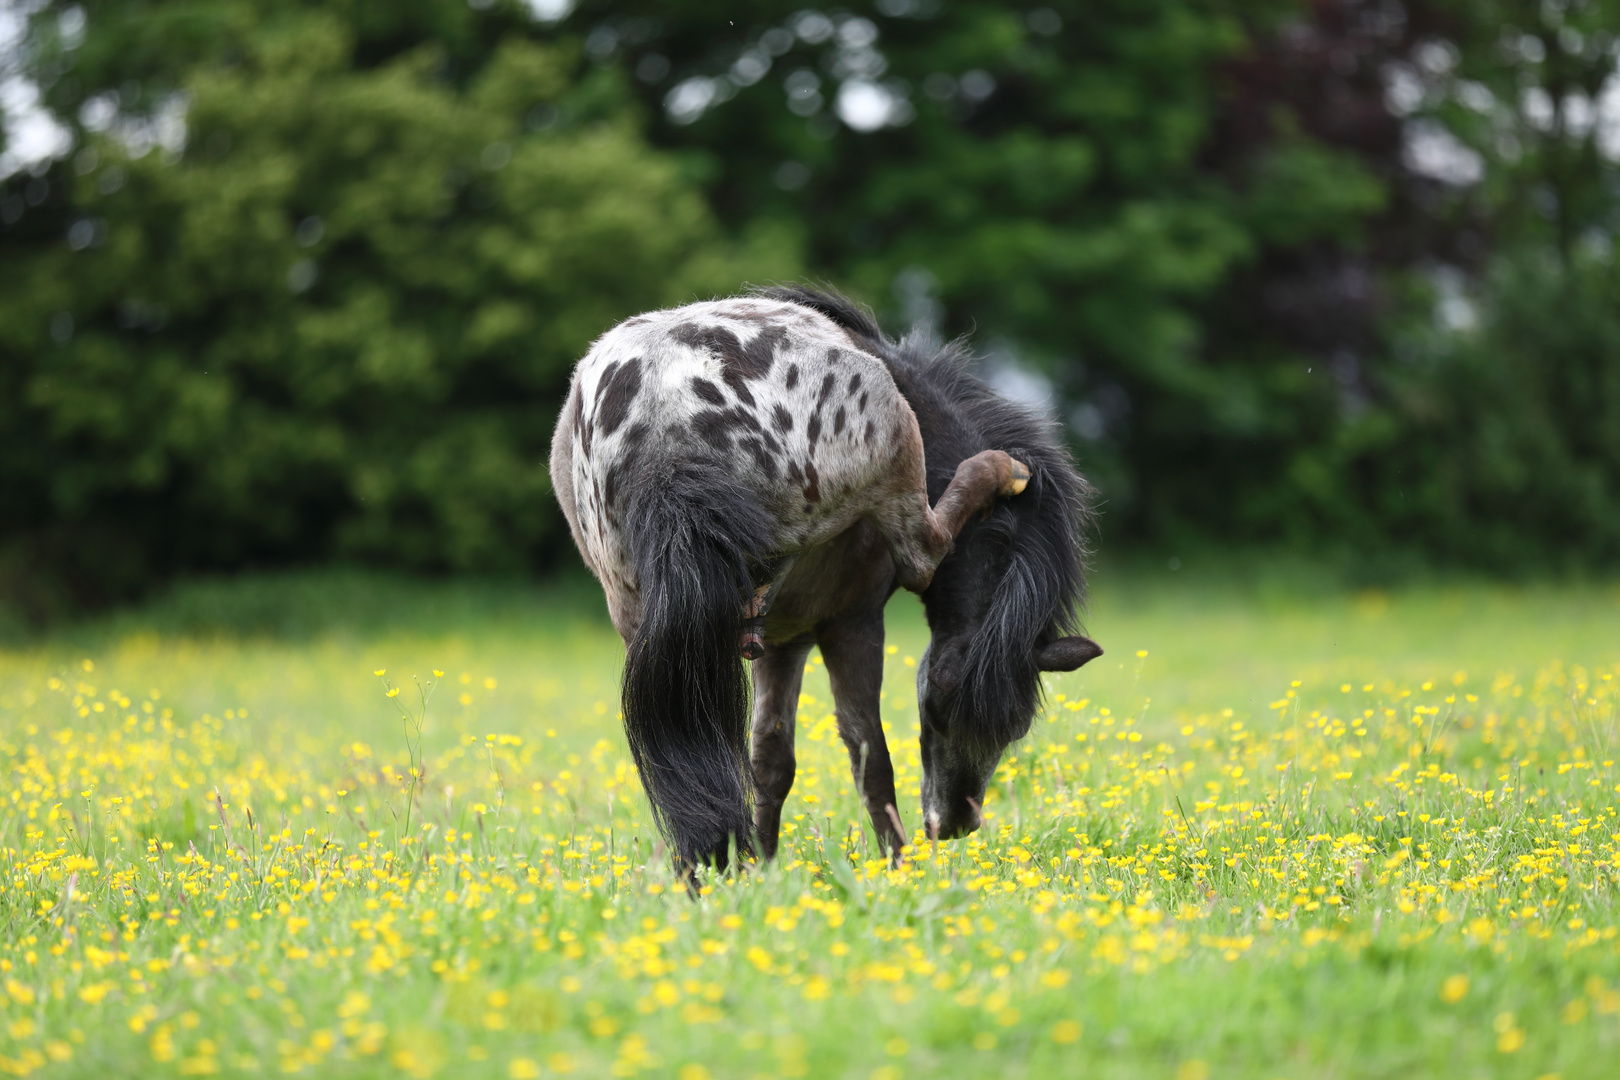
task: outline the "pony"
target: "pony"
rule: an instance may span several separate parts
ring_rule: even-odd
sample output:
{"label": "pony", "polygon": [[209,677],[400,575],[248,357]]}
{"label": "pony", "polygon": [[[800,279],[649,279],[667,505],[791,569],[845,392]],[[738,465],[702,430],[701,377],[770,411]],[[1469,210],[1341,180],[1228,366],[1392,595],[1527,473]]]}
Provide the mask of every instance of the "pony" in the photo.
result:
{"label": "pony", "polygon": [[[896,856],[906,842],[879,712],[885,603],[898,587],[921,593],[932,637],[918,668],[925,831],[944,840],[977,829],[986,785],[1007,745],[1027,732],[1040,698],[1040,672],[1074,669],[1102,652],[1076,629],[1084,588],[1084,536],[1091,523],[1090,492],[1047,422],[997,396],[969,373],[964,345],[939,346],[916,333],[897,343],[886,337],[869,314],[830,290],[776,288],[637,316],[604,333],[577,366],[551,443],[552,486],[583,559],[603,586],[611,619],[627,647],[621,705],[629,745],[660,828],[689,875],[704,863],[723,870],[730,854],[775,856],[782,808],[794,778],[794,722],[805,657],[818,645],[832,681],[839,729],[881,847]],[[754,663],[751,703],[744,658]]]}

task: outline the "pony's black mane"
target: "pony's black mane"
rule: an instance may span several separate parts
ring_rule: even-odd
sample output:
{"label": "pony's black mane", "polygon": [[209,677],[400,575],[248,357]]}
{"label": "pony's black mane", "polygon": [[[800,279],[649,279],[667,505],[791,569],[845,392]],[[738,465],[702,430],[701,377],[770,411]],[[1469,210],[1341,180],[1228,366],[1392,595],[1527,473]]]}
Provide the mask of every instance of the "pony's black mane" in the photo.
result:
{"label": "pony's black mane", "polygon": [[943,344],[916,330],[896,342],[885,335],[870,313],[836,292],[799,287],[763,289],[763,296],[816,309],[844,328],[862,348],[883,360],[916,415],[924,442],[930,501],[937,501],[961,461],[984,449],[1002,449],[1032,467],[1030,486],[1018,497],[1000,501],[988,519],[968,524],[959,535],[955,552],[941,564],[923,600],[934,639],[958,651],[948,659],[959,679],[947,723],[970,722],[970,737],[996,747],[1025,734],[1041,699],[1039,649],[1061,636],[1078,631],[1085,590],[1086,538],[1093,524],[1092,490],[1075,468],[1053,422],[1002,397],[970,371],[971,353],[964,340]]}

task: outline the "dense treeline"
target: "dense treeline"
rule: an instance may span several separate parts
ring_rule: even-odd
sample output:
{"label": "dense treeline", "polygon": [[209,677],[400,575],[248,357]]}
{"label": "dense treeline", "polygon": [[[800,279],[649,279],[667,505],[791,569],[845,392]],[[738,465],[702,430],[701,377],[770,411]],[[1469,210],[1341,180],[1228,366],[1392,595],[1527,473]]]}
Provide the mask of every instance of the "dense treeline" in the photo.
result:
{"label": "dense treeline", "polygon": [[1620,285],[1610,248],[1616,213],[1613,4],[1424,0],[1064,0],[1016,5],[965,0],[892,0],[822,11],[757,0],[719,7],[694,0],[402,0],[393,4],[233,0],[93,0],[36,5],[16,60],[72,135],[71,151],[0,181],[0,590],[36,614],[121,596],[171,572],[342,558],[444,570],[543,567],[562,543],[543,465],[550,424],[570,365],[595,334],[635,310],[804,274],[833,282],[872,304],[889,324],[975,332],[992,368],[1044,374],[1082,461],[1103,487],[1108,539],[1259,541],[1464,561],[1493,568],[1612,563],[1620,553]]}

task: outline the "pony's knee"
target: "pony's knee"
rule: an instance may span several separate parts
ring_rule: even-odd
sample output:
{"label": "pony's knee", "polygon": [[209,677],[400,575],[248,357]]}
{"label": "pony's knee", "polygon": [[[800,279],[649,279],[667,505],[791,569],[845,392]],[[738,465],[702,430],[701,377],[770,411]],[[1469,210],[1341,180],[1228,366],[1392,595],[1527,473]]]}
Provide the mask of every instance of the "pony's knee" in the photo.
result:
{"label": "pony's knee", "polygon": [[938,565],[952,550],[955,539],[940,528],[931,510],[926,508],[915,520],[892,524],[882,529],[895,569],[897,582],[901,587],[919,593],[928,587]]}
{"label": "pony's knee", "polygon": [[908,565],[897,562],[897,572],[896,579],[900,587],[908,591],[920,593],[929,588],[937,566],[937,562],[919,563]]}
{"label": "pony's knee", "polygon": [[899,586],[919,593],[928,587],[938,566],[951,552],[954,546],[954,537],[945,532],[930,515],[915,535],[907,537],[907,542],[896,545],[893,553]]}
{"label": "pony's knee", "polygon": [[780,804],[790,792],[796,775],[796,756],[792,745],[779,737],[758,741],[752,761],[752,769],[755,792],[758,798]]}

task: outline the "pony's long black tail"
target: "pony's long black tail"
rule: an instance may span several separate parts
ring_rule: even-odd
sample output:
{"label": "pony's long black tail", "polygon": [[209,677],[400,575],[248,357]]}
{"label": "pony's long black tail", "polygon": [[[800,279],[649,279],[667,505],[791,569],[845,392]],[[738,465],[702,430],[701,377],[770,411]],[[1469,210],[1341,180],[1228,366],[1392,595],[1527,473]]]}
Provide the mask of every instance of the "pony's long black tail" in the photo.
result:
{"label": "pony's long black tail", "polygon": [[642,620],[627,648],[622,700],[628,742],[660,826],[686,871],[705,863],[723,867],[732,844],[741,854],[751,852],[751,787],[747,759],[749,689],[739,648],[743,604],[750,586],[749,559],[763,554],[768,544],[768,521],[756,501],[731,475],[712,465],[684,463],[655,469],[639,479],[626,516],[626,530],[641,601]]}

